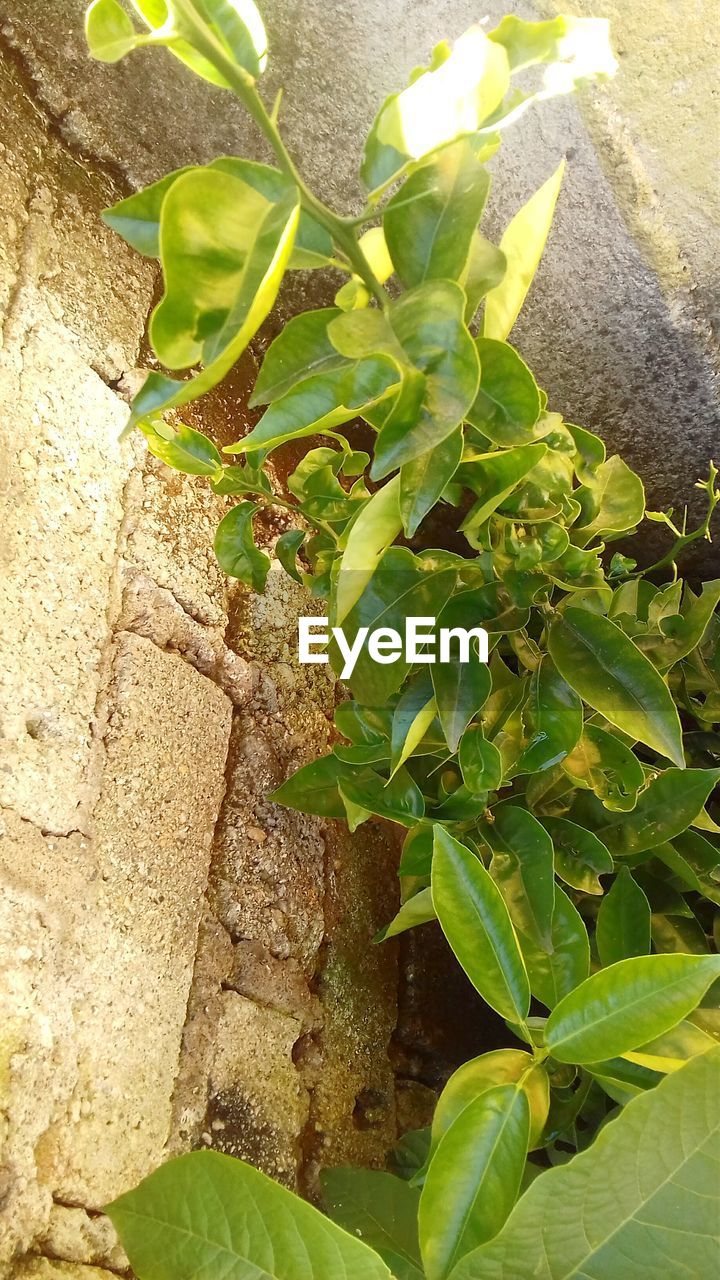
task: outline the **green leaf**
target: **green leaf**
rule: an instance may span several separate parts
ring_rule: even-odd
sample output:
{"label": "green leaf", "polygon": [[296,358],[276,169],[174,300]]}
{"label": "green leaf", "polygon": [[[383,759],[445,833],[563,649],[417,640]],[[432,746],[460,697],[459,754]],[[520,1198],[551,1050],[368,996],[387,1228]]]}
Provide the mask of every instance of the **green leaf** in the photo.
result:
{"label": "green leaf", "polygon": [[717,1265],[718,1180],[713,1171],[720,1128],[720,1091],[717,1086],[720,1052],[720,1048],[697,1058],[654,1088],[630,1101],[618,1117],[603,1128],[592,1146],[567,1164],[543,1173],[523,1196],[499,1236],[464,1259],[455,1270],[452,1280],[569,1280],[638,1280],[643,1277],[684,1277],[700,1280],[713,1274]]}
{"label": "green leaf", "polygon": [[272,402],[284,395],[299,382],[319,373],[341,368],[347,363],[331,343],[328,334],[328,325],[341,313],[336,307],[304,312],[290,319],[270,346],[266,354],[249,403],[251,407]]}
{"label": "green leaf", "polygon": [[359,770],[350,767],[349,775],[342,778],[340,784],[341,794],[356,806],[401,825],[411,828],[424,814],[424,802],[420,790],[404,768],[399,769],[388,783],[371,769]]}
{"label": "green leaf", "polygon": [[[423,1280],[419,1246],[417,1220],[419,1192],[406,1181],[382,1171],[356,1168],[339,1167],[323,1169],[320,1178],[323,1195],[331,1218],[351,1235],[361,1239],[378,1253],[399,1280]],[[317,1274],[314,1280],[322,1280]]]}
{"label": "green leaf", "polygon": [[530,444],[537,436],[536,426],[541,412],[540,392],[531,371],[518,354],[509,344],[486,337],[475,340],[481,367],[480,384],[476,399],[468,413],[468,420],[495,443],[507,447]]}
{"label": "green leaf", "polygon": [[592,790],[606,808],[613,810],[629,810],[635,806],[638,790],[645,784],[645,775],[641,764],[630,748],[613,734],[588,722],[577,745],[562,762],[562,768],[577,786]]}
{"label": "green leaf", "polygon": [[485,738],[481,725],[471,725],[464,731],[459,747],[458,760],[466,787],[474,795],[483,795],[498,788],[502,780],[502,758],[496,746]]}
{"label": "green leaf", "polygon": [[460,279],[467,298],[465,314],[466,323],[470,324],[474,317],[481,301],[489,291],[502,281],[507,265],[505,255],[477,230],[471,241],[470,250],[465,269]]}
{"label": "green leaf", "polygon": [[85,34],[90,54],[95,59],[103,62],[114,63],[136,48],[148,43],[148,37],[140,35],[136,32],[132,22],[117,0],[94,0],[87,10],[85,20]]}
{"label": "green leaf", "polygon": [[589,77],[613,75],[616,67],[609,44],[609,22],[602,19],[586,19],[561,15],[549,21],[539,22],[527,21],[508,14],[489,34],[489,38],[503,45],[507,53],[511,71],[517,71],[538,63],[560,64],[550,68],[551,79],[540,96],[546,96],[554,81],[559,80],[554,92],[565,92]]}
{"label": "green leaf", "polygon": [[551,626],[548,642],[550,655],[563,678],[587,703],[620,729],[666,756],[681,767],[684,763],[680,722],[674,701],[665,683],[652,665],[621,630],[606,617],[569,607]]}
{"label": "green leaf", "polygon": [[530,1116],[528,1100],[523,1089],[513,1084],[505,1084],[486,1091],[468,1105],[443,1137],[430,1163],[420,1200],[418,1221],[421,1253],[427,1280],[446,1280],[458,1259],[497,1234],[507,1218],[517,1198],[528,1149]]}
{"label": "green leaf", "polygon": [[159,421],[142,424],[142,432],[146,439],[150,453],[175,469],[187,474],[213,476],[222,468],[222,458],[216,446],[203,434],[184,424],[173,426]]}
{"label": "green leaf", "polygon": [[431,889],[427,887],[414,894],[402,904],[392,921],[378,932],[372,940],[376,943],[381,943],[410,929],[436,919],[436,913],[432,900]]}
{"label": "green leaf", "polygon": [[402,854],[398,872],[401,877],[412,877],[416,876],[424,878],[430,876],[433,850],[433,835],[432,828],[428,826],[410,829],[403,844]]}
{"label": "green leaf", "polygon": [[593,540],[633,529],[642,519],[645,508],[645,496],[642,481],[623,461],[619,456],[615,455],[599,466],[591,480],[584,486],[574,492],[573,496],[581,505],[581,512],[572,530],[572,541],[583,547]]}
{"label": "green leaf", "polygon": [[[432,679],[440,721],[451,753],[456,753],[462,735],[475,714],[485,703],[491,691],[491,677],[488,664],[481,662],[471,645],[469,662],[460,662],[453,656],[449,663],[436,662],[431,669]],[[468,628],[469,619],[467,605],[473,593],[461,593],[447,602],[437,616],[438,628],[452,630],[459,627]],[[470,625],[477,625],[473,617]]]}
{"label": "green leaf", "polygon": [[231,368],[273,306],[291,252],[299,214],[296,191],[273,206],[245,183],[214,169],[192,170],[176,180],[163,201],[161,220],[161,246],[167,289],[151,320],[151,339],[160,359],[171,368],[180,368],[202,361],[205,369],[193,379],[180,382],[153,371],[134,400],[130,424],[167,408],[189,402],[217,384]]}
{"label": "green leaf", "polygon": [[565,996],[587,978],[590,968],[590,951],[588,935],[583,919],[566,893],[556,884],[555,891],[555,903],[552,921],[552,949],[549,954],[528,937],[520,936],[521,949],[529,978],[532,994],[551,1010]]}
{"label": "green leaf", "polygon": [[[382,628],[392,629],[404,635],[408,617],[440,617],[443,607],[455,584],[457,571],[443,556],[416,557],[405,547],[391,547],[384,555],[363,593],[342,624],[347,643],[352,645],[360,628],[368,627],[371,631]],[[395,662],[384,665],[373,661],[366,646],[361,652],[349,682],[355,697],[368,704],[381,705],[403,684],[409,668],[404,653]]]}
{"label": "green leaf", "polygon": [[651,913],[647,897],[632,876],[627,867],[622,867],[608,893],[601,904],[596,923],[596,943],[602,964],[607,966],[628,958],[645,955],[650,952],[650,935]]}
{"label": "green leaf", "polygon": [[240,579],[259,593],[263,592],[271,563],[270,558],[255,545],[252,524],[253,517],[261,509],[260,505],[242,501],[231,509],[221,521],[215,534],[214,549],[221,568],[230,576]]}
{"label": "green leaf", "polygon": [[383,228],[395,271],[405,288],[411,288],[429,279],[459,280],[467,262],[471,243],[486,202],[490,184],[488,172],[477,160],[472,142],[464,139],[440,151],[431,164],[424,165],[411,175],[388,203],[383,214]]}
{"label": "green leaf", "polygon": [[701,594],[697,598],[686,586],[681,615],[663,618],[660,624],[662,640],[655,640],[652,636],[642,640],[643,649],[662,670],[666,670],[691,652],[702,640],[720,600],[720,579],[702,584]]}
{"label": "green leaf", "polygon": [[669,768],[655,777],[641,794],[635,807],[631,812],[608,815],[608,820],[597,828],[597,833],[615,857],[631,856],[672,840],[686,829],[701,811],[709,794],[720,779],[720,769],[677,769]]}
{"label": "green leaf", "polygon": [[499,1084],[520,1083],[527,1095],[530,1108],[530,1147],[534,1148],[539,1145],[548,1112],[549,1102],[548,1076],[542,1064],[533,1067],[533,1059],[526,1051],[513,1049],[500,1049],[483,1054],[462,1064],[452,1075],[442,1091],[433,1115],[432,1130],[433,1150],[447,1131],[468,1105],[483,1093]]}
{"label": "green leaf", "polygon": [[268,796],[272,801],[303,812],[325,817],[346,818],[345,809],[339,791],[339,782],[353,772],[352,767],[341,761],[334,755],[326,755],[302,767]]}
{"label": "green leaf", "polygon": [[275,553],[280,563],[290,577],[301,584],[303,578],[297,568],[297,555],[305,539],[305,533],[301,530],[289,530],[279,537],[275,545]]}
{"label": "green leaf", "polygon": [[478,858],[440,826],[436,826],[432,871],[433,902],[443,931],[460,964],[484,1000],[502,1016],[514,1022],[524,1021],[529,1009],[530,993],[527,976],[511,921],[500,891]]}
{"label": "green leaf", "polygon": [[211,1151],[197,1151],[167,1162],[128,1193],[115,1200],[106,1210],[119,1234],[133,1270],[140,1280],[210,1280],[221,1275],[227,1280],[316,1280],[323,1275],[338,1280],[392,1280],[387,1266],[371,1248],[336,1225],[309,1204],[241,1160]]}
{"label": "green leaf", "polygon": [[551,1014],[545,1029],[545,1045],[552,1056],[564,1062],[596,1062],[606,1058],[621,1056],[667,1031],[694,1009],[714,979],[720,976],[720,956],[691,956],[677,954],[642,956],[620,961],[594,974],[563,999]]}
{"label": "green leaf", "polygon": [[190,6],[177,0],[131,0],[134,8],[159,38],[166,34],[173,37],[169,45],[172,53],[201,77],[223,88],[233,87],[210,61],[194,47],[198,27],[217,44],[231,61],[242,68],[254,78],[258,78],[265,66],[267,58],[267,39],[261,16],[253,0],[201,0]]}
{"label": "green leaf", "polygon": [[504,341],[515,323],[540,261],[548,237],[565,167],[564,159],[553,174],[512,219],[500,241],[500,248],[507,258],[507,270],[501,283],[488,293],[485,303],[484,337]]}
{"label": "green leaf", "polygon": [[463,532],[473,532],[481,527],[492,513],[498,508],[543,457],[548,447],[544,443],[535,443],[515,448],[472,456],[461,466],[457,481],[469,488],[477,495],[479,500],[471,509],[461,526]]}
{"label": "green leaf", "polygon": [[463,433],[460,425],[455,431],[439,444],[401,468],[401,483],[400,506],[405,534],[412,538],[425,516],[436,504],[460,465],[463,449]]}
{"label": "green leaf", "polygon": [[407,684],[398,701],[393,714],[391,741],[391,765],[393,774],[415,750],[424,737],[436,715],[436,707],[431,677],[428,671],[422,671]]}
{"label": "green leaf", "polygon": [[438,46],[432,67],[413,78],[406,89],[389,97],[380,109],[368,136],[361,173],[365,187],[374,192],[387,185],[413,162],[419,160],[458,138],[475,132],[503,100],[509,81],[509,72],[506,52],[488,38],[478,25],[469,28],[455,43],[451,52],[446,46]]}
{"label": "green leaf", "polygon": [[610,853],[594,833],[569,820],[558,817],[543,817],[542,822],[553,842],[555,853],[555,870],[558,876],[578,891],[593,894],[603,894],[603,889],[598,876],[613,873],[614,865]]}
{"label": "green leaf", "polygon": [[340,566],[336,592],[336,625],[340,626],[362,595],[386,551],[402,528],[399,503],[400,477],[395,475],[386,485],[375,492],[355,520],[348,535]]}
{"label": "green leaf", "polygon": [[627,1055],[629,1061],[655,1073],[666,1073],[679,1070],[685,1063],[697,1055],[716,1047],[716,1041],[699,1027],[684,1019],[666,1033]]}
{"label": "green leaf", "polygon": [[145,256],[156,258],[160,257],[160,219],[162,204],[167,193],[176,180],[185,174],[193,171],[194,166],[186,166],[167,175],[143,189],[102,211],[102,220],[136,250]]}
{"label": "green leaf", "polygon": [[513,770],[514,774],[542,771],[560,762],[577,744],[583,730],[583,709],[581,700],[559,673],[550,659],[545,656],[530,681],[530,691],[522,711],[523,728],[528,741]]}
{"label": "green leaf", "polygon": [[490,874],[500,889],[515,927],[547,952],[553,951],[552,930],[554,904],[553,843],[546,830],[529,811],[511,803],[503,803],[493,809],[493,823],[488,823],[484,834],[493,851]]}
{"label": "green leaf", "polygon": [[228,453],[243,453],[258,449],[273,449],[287,441],[331,430],[357,416],[358,412],[393,395],[399,384],[399,374],[396,363],[386,356],[373,356],[315,374],[298,382],[271,404],[252,431],[241,440],[224,450]]}
{"label": "green leaf", "polygon": [[464,322],[465,296],[458,284],[445,280],[427,282],[404,294],[392,306],[389,317],[392,330],[413,367],[425,377],[420,386],[424,393],[420,402],[413,395],[408,406],[399,402],[399,408],[391,412],[378,434],[372,471],[373,479],[380,479],[393,470],[420,457],[446,440],[463,421],[476,396],[480,372],[476,347]]}

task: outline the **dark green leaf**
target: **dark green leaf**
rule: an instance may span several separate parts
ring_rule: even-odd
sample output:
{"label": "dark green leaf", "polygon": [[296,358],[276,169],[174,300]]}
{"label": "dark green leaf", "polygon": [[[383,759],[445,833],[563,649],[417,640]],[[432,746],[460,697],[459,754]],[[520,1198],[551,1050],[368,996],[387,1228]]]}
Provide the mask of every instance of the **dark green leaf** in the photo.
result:
{"label": "dark green leaf", "polygon": [[302,767],[270,794],[269,798],[275,802],[300,811],[326,817],[345,818],[345,810],[338,788],[339,781],[353,772],[352,768],[332,755],[320,758]]}
{"label": "dark green leaf", "polygon": [[422,795],[406,770],[401,768],[389,783],[369,769],[363,770],[351,769],[349,775],[342,778],[340,784],[342,794],[358,807],[407,827],[411,827],[424,815],[424,804]]}
{"label": "dark green leaf", "polygon": [[624,959],[648,954],[650,950],[650,929],[651,919],[650,906],[646,896],[627,868],[623,867],[619,872],[610,890],[601,903],[596,924],[596,943],[602,964],[607,966]]}
{"label": "dark green leaf", "polygon": [[350,1234],[361,1239],[378,1253],[398,1280],[423,1280],[419,1248],[417,1218],[420,1192],[403,1180],[383,1171],[357,1168],[339,1167],[322,1170],[321,1186],[330,1217]]}
{"label": "dark green leaf", "polygon": [[464,731],[459,747],[458,760],[466,787],[474,795],[484,795],[498,788],[502,780],[502,759],[496,746],[485,738],[480,725],[471,725]]}
{"label": "dark green leaf", "polygon": [[559,763],[577,744],[583,729],[583,710],[581,700],[559,673],[549,658],[545,656],[530,681],[529,695],[523,706],[522,718],[527,744],[512,771],[516,774],[541,771]]}
{"label": "dark green leaf", "polygon": [[461,525],[462,532],[473,532],[481,527],[492,513],[498,508],[542,458],[548,448],[542,442],[516,448],[471,456],[461,465],[458,481],[472,490],[478,497],[478,502],[473,506]]}
{"label": "dark green leaf", "polygon": [[607,820],[597,828],[597,833],[615,857],[631,856],[672,840],[689,826],[702,810],[708,796],[720,779],[720,769],[710,770],[669,768],[655,777],[640,795],[633,811],[606,815]]}
{"label": "dark green leaf", "polygon": [[528,1014],[530,996],[527,975],[507,909],[498,888],[477,857],[440,827],[436,825],[432,873],[433,902],[443,931],[459,962],[476,988],[489,1005],[510,1021],[522,1021]]}
{"label": "dark green leaf", "polygon": [[149,452],[173,468],[187,474],[213,476],[222,468],[222,458],[215,445],[203,434],[184,424],[173,426],[158,420],[142,424],[142,431],[148,445]]}
{"label": "dark green leaf", "polygon": [[401,483],[400,506],[405,534],[412,538],[426,514],[434,507],[459,466],[463,448],[463,437],[461,426],[438,445],[401,467]]}
{"label": "dark green leaf", "polygon": [[569,607],[552,625],[548,639],[549,652],[562,676],[586,702],[620,729],[650,746],[682,767],[684,762],[679,717],[669,689],[655,669],[616,625],[604,617]]}
{"label": "dark green leaf", "polygon": [[[450,662],[443,663],[436,661],[431,670],[439,717],[451,753],[456,752],[462,735],[475,714],[485,703],[490,693],[491,681],[489,666],[480,660],[471,644],[468,662],[461,662],[453,655]],[[472,593],[461,593],[449,600],[440,611],[437,624],[440,629],[470,628],[482,625],[482,621],[472,616]]]}
{"label": "dark green leaf", "polygon": [[284,395],[297,383],[314,375],[343,367],[346,363],[329,340],[327,332],[329,323],[341,314],[336,307],[304,312],[290,319],[267,351],[250,400],[250,406],[271,403]]}
{"label": "dark green leaf", "polygon": [[297,555],[305,538],[305,533],[301,530],[290,530],[279,537],[275,545],[275,553],[280,563],[287,573],[297,582],[302,582],[302,577],[297,568]]}
{"label": "dark green leaf", "polygon": [[240,579],[260,594],[264,589],[271,562],[269,557],[257,548],[254,540],[252,519],[261,506],[248,502],[241,502],[231,509],[220,523],[216,532],[214,543],[215,554],[221,567],[228,575]]}

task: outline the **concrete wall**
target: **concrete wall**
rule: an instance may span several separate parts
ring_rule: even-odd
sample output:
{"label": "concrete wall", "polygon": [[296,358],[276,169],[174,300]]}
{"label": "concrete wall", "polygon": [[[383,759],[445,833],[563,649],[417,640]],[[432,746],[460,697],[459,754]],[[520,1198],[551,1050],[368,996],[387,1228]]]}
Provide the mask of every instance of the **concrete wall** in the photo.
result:
{"label": "concrete wall", "polygon": [[[272,573],[266,600],[229,588],[210,552],[212,532],[225,507],[202,482],[178,477],[144,455],[139,442],[115,443],[156,283],[153,269],[103,230],[98,211],[126,191],[180,164],[226,152],[264,154],[237,103],[188,76],[169,56],[139,54],[114,69],[88,63],[81,39],[83,0],[0,0],[2,98],[0,288],[3,339],[0,438],[0,878],[0,1275],[91,1278],[122,1270],[123,1260],[97,1209],[169,1154],[203,1142],[250,1158],[289,1183],[311,1184],[317,1164],[337,1160],[378,1161],[396,1131],[395,1100],[388,1046],[397,1013],[395,950],[367,950],[366,941],[393,909],[392,852],[380,830],[363,828],[352,841],[340,828],[278,810],[264,800],[272,784],[327,743],[334,692],[323,672],[296,666],[293,627],[300,600],[286,578]],[[714,444],[712,323],[717,281],[717,121],[711,93],[713,21],[709,3],[625,0],[604,8],[614,20],[620,74],[611,86],[530,117],[506,145],[490,214],[496,232],[566,151],[571,161],[556,228],[516,339],[558,407],[623,450],[647,477],[651,504],[682,501]],[[265,6],[273,53],[267,93],[285,84],[282,123],[304,171],[338,207],[353,207],[359,142],[378,102],[442,35],[455,35],[480,15],[471,0],[346,0],[329,8],[315,0],[273,0]],[[412,1032],[422,1002],[408,973],[402,1014],[403,1112],[412,1093]],[[200,421],[221,436],[238,410],[231,391],[202,408]],[[300,277],[283,306],[322,294]]]}

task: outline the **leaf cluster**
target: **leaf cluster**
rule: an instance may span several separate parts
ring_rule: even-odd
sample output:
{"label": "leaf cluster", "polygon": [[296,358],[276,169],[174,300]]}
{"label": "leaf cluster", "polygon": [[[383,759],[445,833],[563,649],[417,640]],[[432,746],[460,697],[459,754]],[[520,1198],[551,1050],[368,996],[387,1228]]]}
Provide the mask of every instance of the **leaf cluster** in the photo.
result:
{"label": "leaf cluster", "polygon": [[[115,0],[94,0],[86,24],[93,56],[112,62],[139,45],[164,44],[197,73],[240,96],[275,150],[276,167],[231,157],[179,170],[106,211],[106,221],[140,252],[160,260],[165,288],[151,321],[150,339],[164,371],[149,374],[131,413],[157,458],[240,499],[218,527],[214,549],[225,572],[262,592],[272,561],[255,542],[253,518],[279,500],[268,477],[267,459],[290,440],[307,439],[308,450],[287,481],[296,523],[275,546],[282,569],[327,603],[328,619],[352,641],[365,628],[404,631],[407,618],[435,617],[440,628],[485,628],[491,660],[378,662],[361,653],[336,714],[337,745],[278,787],[276,801],[357,827],[377,816],[406,829],[400,865],[401,906],[375,943],[435,919],[481,998],[508,1024],[508,1047],[463,1064],[440,1096],[432,1127],[396,1154],[404,1173],[339,1171],[326,1178],[327,1205],[344,1231],[246,1166],[207,1154],[175,1162],[113,1208],[138,1276],[169,1276],[222,1274],[446,1280],[551,1274],[558,1249],[577,1274],[632,1275],[628,1258],[656,1257],[664,1274],[693,1260],[694,1274],[710,1274],[707,1222],[691,1204],[711,1131],[707,1114],[688,1116],[710,1090],[718,1025],[711,989],[720,972],[715,942],[720,901],[720,841],[711,798],[720,777],[720,579],[696,589],[678,576],[677,556],[708,529],[719,495],[714,466],[706,483],[707,518],[693,531],[667,513],[646,513],[642,481],[589,430],[564,420],[508,339],[544,250],[563,175],[562,163],[513,218],[496,246],[479,229],[491,184],[488,167],[506,128],[533,104],[614,70],[604,23],[562,17],[536,24],[508,16],[491,32],[474,26],[451,47],[443,43],[381,107],[367,138],[361,170],[368,204],[358,217],[339,217],[305,186],[256,87],[265,59],[264,27],[250,0],[135,0],[141,33]],[[223,378],[269,314],[286,271],[329,267],[346,274],[333,305],[292,318],[267,351],[252,397],[263,413],[251,431],[222,452],[176,413]],[[665,557],[645,572],[610,545],[633,535],[645,517],[666,524],[674,540]],[[463,551],[427,548],[423,522],[438,507]],[[668,1139],[657,1173],[647,1136],[656,1126]],[[371,430],[372,449],[355,449],[351,426],[358,418]],[[689,1126],[697,1131],[694,1160],[679,1174]]]}

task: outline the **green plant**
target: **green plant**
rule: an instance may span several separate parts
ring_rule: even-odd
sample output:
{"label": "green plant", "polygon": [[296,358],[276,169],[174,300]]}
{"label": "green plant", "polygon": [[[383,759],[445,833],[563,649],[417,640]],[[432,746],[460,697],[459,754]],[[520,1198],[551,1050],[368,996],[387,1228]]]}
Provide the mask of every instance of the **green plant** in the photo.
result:
{"label": "green plant", "polygon": [[[710,989],[720,970],[712,935],[720,890],[720,830],[707,806],[720,774],[720,580],[695,591],[676,574],[678,554],[708,531],[719,495],[714,466],[706,483],[707,517],[695,530],[674,526],[671,513],[646,513],[642,481],[594,435],[561,419],[508,338],[543,251],[562,177],[562,164],[512,221],[496,247],[478,229],[502,132],[528,105],[613,68],[603,23],[565,18],[534,24],[510,17],[488,34],[475,26],[451,49],[444,43],[381,108],[367,140],[361,173],[369,203],[355,218],[335,215],[303,182],[255,85],[265,59],[263,26],[250,0],[134,0],[148,30],[140,36],[116,0],[95,0],[87,15],[88,40],[95,56],[112,62],[140,44],[165,44],[194,71],[240,96],[276,154],[277,168],[231,157],[179,171],[113,207],[105,219],[141,252],[160,258],[166,290],[151,319],[150,338],[161,364],[174,371],[200,366],[190,379],[150,373],[130,416],[158,458],[242,499],[219,525],[214,548],[225,571],[261,592],[271,560],[254,542],[253,519],[262,506],[287,505],[297,518],[275,547],[282,567],[328,605],[329,622],[354,644],[368,627],[403,630],[408,618],[435,618],[441,628],[482,627],[489,636],[490,663],[358,656],[335,719],[342,742],[279,787],[276,801],[356,827],[376,814],[408,829],[400,864],[401,910],[376,941],[437,917],[455,955],[484,1000],[508,1025],[508,1047],[468,1062],[447,1082],[430,1133],[414,1138],[411,1177],[345,1170],[326,1176],[328,1207],[350,1234],[246,1166],[205,1152],[168,1165],[111,1209],[139,1277],[244,1276],[412,1278],[558,1275],[552,1251],[565,1250],[566,1275],[709,1274],[707,1222],[692,1200],[705,1175],[717,1022]],[[222,379],[272,308],[285,270],[331,266],[347,274],[333,306],[296,316],[267,350],[252,401],[267,406],[255,427],[222,455],[207,437],[163,413],[180,408]],[[636,531],[644,516],[667,525],[675,541],[646,571],[607,545]],[[312,445],[287,481],[292,502],[275,494],[264,466],[272,451],[299,437]],[[467,546],[463,554],[424,547],[422,521],[438,503]],[[375,432],[371,453],[356,448],[340,429],[359,417]],[[545,67],[540,87],[524,94],[514,77],[535,63]],[[336,671],[343,665],[336,637],[329,650]],[[591,1244],[577,1229],[582,1207]],[[540,1228],[555,1242],[543,1253]]]}

